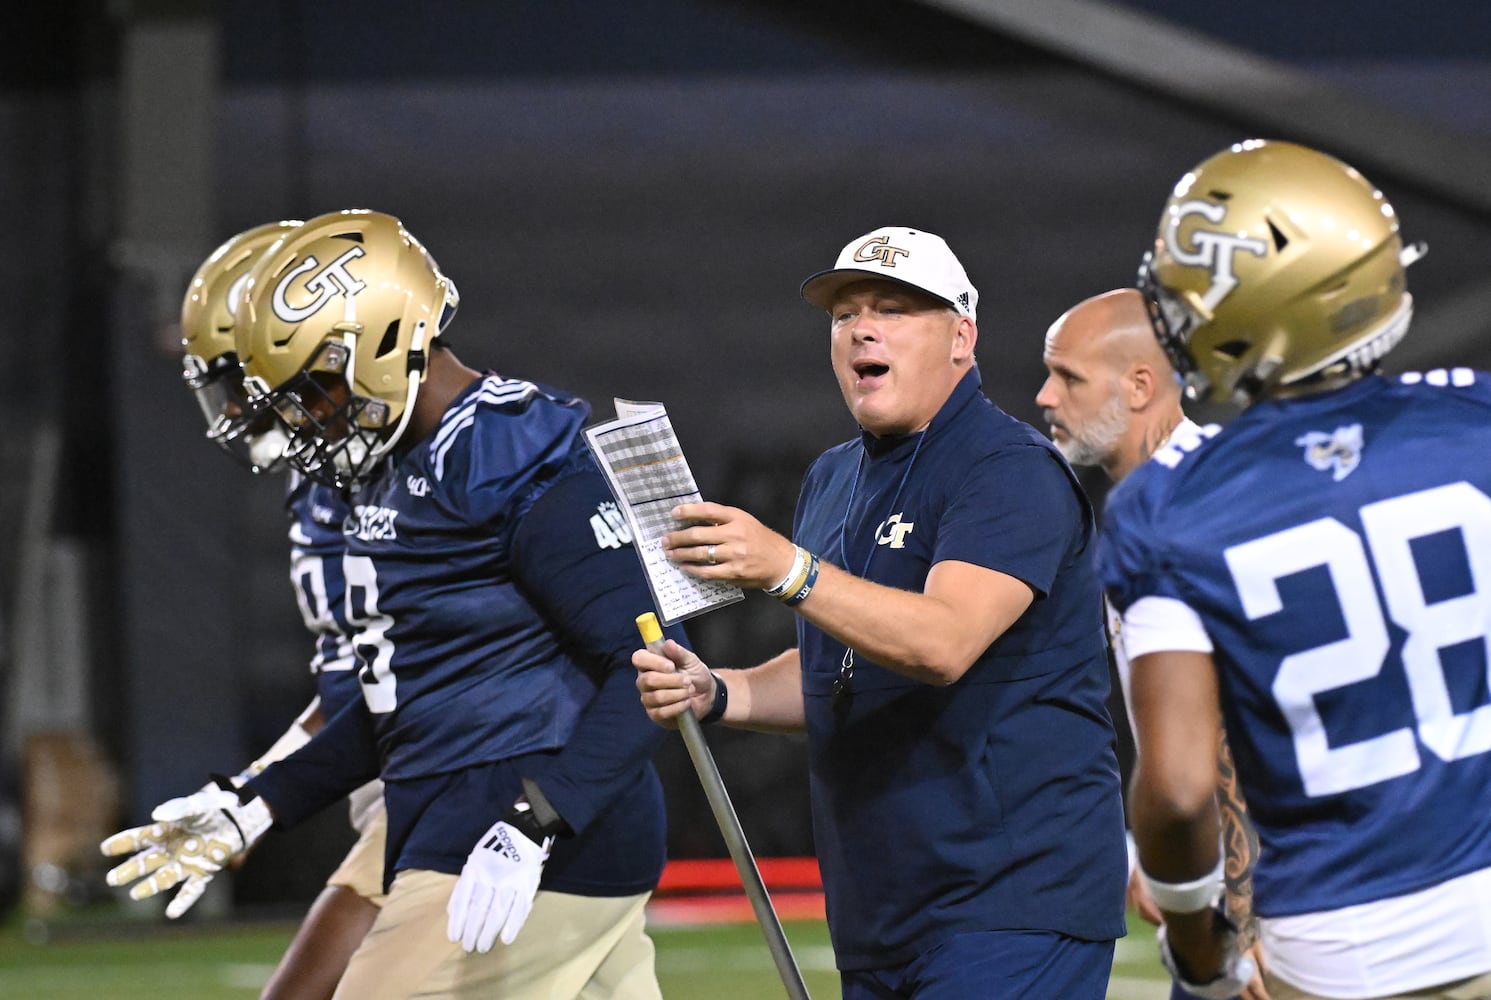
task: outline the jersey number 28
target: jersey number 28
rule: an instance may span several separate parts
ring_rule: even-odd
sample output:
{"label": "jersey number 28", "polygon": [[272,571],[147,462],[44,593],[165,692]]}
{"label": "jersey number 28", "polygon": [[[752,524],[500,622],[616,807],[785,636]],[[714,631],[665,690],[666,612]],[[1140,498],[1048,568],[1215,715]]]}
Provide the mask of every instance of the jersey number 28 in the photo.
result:
{"label": "jersey number 28", "polygon": [[[1491,665],[1491,499],[1469,483],[1459,482],[1365,505],[1359,512],[1365,538],[1335,518],[1323,518],[1227,549],[1224,554],[1245,612],[1252,621],[1282,610],[1278,579],[1324,565],[1330,574],[1348,630],[1344,638],[1284,657],[1271,689],[1292,731],[1296,758],[1308,796],[1336,794],[1412,773],[1420,767],[1418,743],[1446,762],[1491,751],[1491,704],[1456,713],[1440,659],[1440,650],[1460,643],[1481,642]],[[1374,577],[1386,603],[1386,615],[1407,634],[1402,654],[1416,725],[1336,747],[1331,746],[1314,696],[1379,675],[1391,647],[1383,607],[1374,588]],[[1416,539],[1450,530],[1460,533],[1474,586],[1471,592],[1430,603],[1410,544]]]}

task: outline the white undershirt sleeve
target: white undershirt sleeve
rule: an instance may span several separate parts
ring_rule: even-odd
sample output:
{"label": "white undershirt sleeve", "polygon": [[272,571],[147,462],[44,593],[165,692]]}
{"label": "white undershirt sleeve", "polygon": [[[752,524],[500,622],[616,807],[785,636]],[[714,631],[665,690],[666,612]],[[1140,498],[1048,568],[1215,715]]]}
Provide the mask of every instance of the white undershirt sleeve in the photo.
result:
{"label": "white undershirt sleeve", "polygon": [[1121,634],[1125,654],[1130,661],[1149,653],[1167,651],[1213,652],[1214,647],[1199,617],[1194,610],[1180,600],[1155,596],[1139,598],[1123,615]]}

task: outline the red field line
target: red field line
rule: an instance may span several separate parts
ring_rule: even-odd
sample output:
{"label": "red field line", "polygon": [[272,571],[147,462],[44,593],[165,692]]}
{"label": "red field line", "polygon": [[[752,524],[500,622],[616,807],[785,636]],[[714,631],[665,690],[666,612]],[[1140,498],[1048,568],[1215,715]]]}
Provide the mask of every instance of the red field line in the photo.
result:
{"label": "red field line", "polygon": [[[705,924],[747,922],[754,920],[754,913],[732,862],[728,859],[678,859],[667,863],[657,890],[648,906],[648,920],[663,924]],[[757,858],[757,866],[779,918],[783,920],[822,920],[826,910],[816,858]]]}
{"label": "red field line", "polygon": [[[667,863],[657,890],[658,895],[719,890],[742,890],[742,885],[732,861],[728,859],[675,859]],[[811,857],[790,857],[786,858],[757,858],[757,866],[768,891],[821,890],[821,879],[816,859]]]}

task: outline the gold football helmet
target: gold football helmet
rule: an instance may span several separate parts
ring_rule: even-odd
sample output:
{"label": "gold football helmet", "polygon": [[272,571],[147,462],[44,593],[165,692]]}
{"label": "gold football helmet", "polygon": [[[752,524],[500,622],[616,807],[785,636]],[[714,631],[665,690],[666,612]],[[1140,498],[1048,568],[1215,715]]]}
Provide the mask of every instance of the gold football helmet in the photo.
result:
{"label": "gold football helmet", "polygon": [[180,320],[183,350],[183,379],[194,394],[207,422],[206,437],[259,473],[279,464],[287,438],[277,421],[251,420],[233,335],[234,314],[248,274],[257,257],[287,232],[301,225],[300,221],[282,221],[261,225],[238,234],[223,243],[199,267],[191,281],[183,301]]}
{"label": "gold football helmet", "polygon": [[379,460],[396,444],[410,419],[424,373],[428,349],[455,314],[460,297],[422,245],[393,216],[365,210],[347,210],[310,219],[263,254],[248,276],[233,332],[256,408],[272,407],[292,434],[285,454],[291,465],[313,479],[339,487],[371,477]]}
{"label": "gold football helmet", "polygon": [[1141,266],[1138,284],[1148,302],[1156,333],[1192,397],[1248,404],[1271,388],[1369,371],[1406,333],[1413,307],[1405,285],[1405,267],[1424,253],[1423,245],[1404,249],[1395,212],[1384,196],[1353,168],[1321,152],[1285,142],[1249,140],[1210,157],[1181,178],[1164,207],[1153,248]]}

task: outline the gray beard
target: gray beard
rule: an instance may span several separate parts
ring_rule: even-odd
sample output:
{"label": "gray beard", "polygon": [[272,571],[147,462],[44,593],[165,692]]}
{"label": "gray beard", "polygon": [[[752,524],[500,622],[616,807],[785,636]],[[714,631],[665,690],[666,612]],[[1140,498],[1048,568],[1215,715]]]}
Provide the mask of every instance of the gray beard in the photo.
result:
{"label": "gray beard", "polygon": [[1080,433],[1068,428],[1069,436],[1065,441],[1058,443],[1058,448],[1070,464],[1077,466],[1100,466],[1114,452],[1128,426],[1129,414],[1121,399],[1116,395],[1082,427]]}

